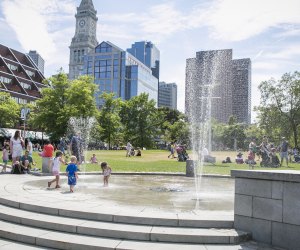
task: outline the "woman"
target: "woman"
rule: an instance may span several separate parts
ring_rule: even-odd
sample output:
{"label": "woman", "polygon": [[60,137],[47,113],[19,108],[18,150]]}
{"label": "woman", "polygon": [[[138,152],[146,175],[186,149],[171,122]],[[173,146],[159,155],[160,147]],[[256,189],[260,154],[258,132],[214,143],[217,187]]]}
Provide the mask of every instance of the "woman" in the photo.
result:
{"label": "woman", "polygon": [[20,131],[18,130],[17,130],[14,135],[10,140],[10,147],[12,154],[12,159],[13,163],[20,160],[20,158],[22,155],[23,148],[24,144],[24,142],[20,135]]}

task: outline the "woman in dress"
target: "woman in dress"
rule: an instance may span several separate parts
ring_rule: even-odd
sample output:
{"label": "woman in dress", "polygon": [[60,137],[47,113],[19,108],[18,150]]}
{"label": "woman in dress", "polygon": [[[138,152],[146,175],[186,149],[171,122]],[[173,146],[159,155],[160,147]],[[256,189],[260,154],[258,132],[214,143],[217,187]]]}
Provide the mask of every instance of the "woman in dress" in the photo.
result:
{"label": "woman in dress", "polygon": [[20,134],[20,132],[21,131],[17,130],[14,135],[10,140],[10,147],[12,154],[12,159],[13,163],[20,160],[20,158],[22,155],[23,150],[24,142]]}

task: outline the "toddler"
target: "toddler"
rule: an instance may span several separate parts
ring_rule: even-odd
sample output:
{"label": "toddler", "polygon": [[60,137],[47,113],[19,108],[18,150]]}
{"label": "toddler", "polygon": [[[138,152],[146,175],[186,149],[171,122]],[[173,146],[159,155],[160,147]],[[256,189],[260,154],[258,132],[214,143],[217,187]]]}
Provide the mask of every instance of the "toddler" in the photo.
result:
{"label": "toddler", "polygon": [[103,172],[103,179],[105,188],[107,185],[108,187],[108,180],[110,176],[112,170],[111,169],[108,165],[107,162],[102,162],[101,165],[100,165]]}
{"label": "toddler", "polygon": [[98,161],[95,154],[94,153],[90,160],[91,163],[96,164],[98,163]]}
{"label": "toddler", "polygon": [[53,176],[55,176],[55,177],[52,181],[48,182],[48,188],[50,188],[51,184],[55,182],[56,182],[56,184],[55,188],[60,188],[59,182],[60,178],[60,174],[59,176],[60,171],[60,167],[61,163],[65,164],[65,162],[62,157],[63,153],[61,151],[57,151],[56,153],[56,157],[53,159],[52,172]]}
{"label": "toddler", "polygon": [[76,185],[78,177],[78,169],[76,163],[77,163],[77,159],[76,156],[71,155],[73,156],[70,157],[71,163],[69,163],[66,169],[66,173],[68,177],[68,184],[70,187],[70,192],[74,192],[74,186]]}

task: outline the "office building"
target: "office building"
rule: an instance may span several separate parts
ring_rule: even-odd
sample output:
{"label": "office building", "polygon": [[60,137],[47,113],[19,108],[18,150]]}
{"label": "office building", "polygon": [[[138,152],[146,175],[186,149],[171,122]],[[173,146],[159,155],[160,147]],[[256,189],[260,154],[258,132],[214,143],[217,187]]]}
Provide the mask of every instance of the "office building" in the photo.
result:
{"label": "office building", "polygon": [[79,76],[83,66],[83,57],[90,52],[94,50],[98,43],[96,36],[96,31],[98,18],[97,17],[97,12],[94,7],[92,0],[82,0],[80,5],[77,9],[77,12],[75,16],[76,20],[76,24],[75,35],[72,40],[70,45],[69,72],[69,79],[75,79]]}
{"label": "office building", "polygon": [[38,51],[32,50],[30,51],[29,52],[29,56],[33,61],[36,65],[42,74],[44,75],[44,68],[45,62],[43,58],[36,52]]}
{"label": "office building", "polygon": [[124,100],[128,100],[135,96],[145,93],[149,94],[149,100],[152,99],[157,103],[158,89],[158,79],[152,75],[151,69],[145,65],[132,55],[113,44],[107,41],[99,44],[95,49],[95,50],[84,57],[84,64],[82,72],[83,75],[90,75],[94,77],[95,81],[99,88],[96,97],[97,106],[100,107],[103,105],[103,101],[98,97],[104,92],[115,93],[115,97],[119,97]]}
{"label": "office building", "polygon": [[141,62],[147,66],[152,69],[152,74],[159,80],[160,57],[160,52],[152,42],[148,41],[142,41],[140,42],[136,42],[132,44],[131,48],[127,49],[127,53],[128,52],[135,57]]}
{"label": "office building", "polygon": [[41,89],[48,86],[42,82],[45,78],[34,62],[31,59],[28,55],[5,46],[0,44],[0,91],[8,93],[14,98],[18,104],[24,104],[35,101],[41,97]]}
{"label": "office building", "polygon": [[176,83],[171,83],[159,82],[159,88],[158,103],[158,107],[168,107],[168,108],[177,110],[177,87]]}
{"label": "office building", "polygon": [[251,94],[251,66],[250,59],[232,60],[232,49],[224,50],[201,51],[196,53],[196,58],[187,59],[186,70],[186,114],[189,116],[198,117],[199,121],[205,120],[211,117],[222,123],[227,123],[230,116],[235,115],[240,123],[250,123],[251,101],[250,103]]}
{"label": "office building", "polygon": [[237,59],[232,61],[233,87],[233,92],[232,105],[233,115],[237,118],[238,122],[247,124],[251,124],[251,61],[248,57],[247,59]]}

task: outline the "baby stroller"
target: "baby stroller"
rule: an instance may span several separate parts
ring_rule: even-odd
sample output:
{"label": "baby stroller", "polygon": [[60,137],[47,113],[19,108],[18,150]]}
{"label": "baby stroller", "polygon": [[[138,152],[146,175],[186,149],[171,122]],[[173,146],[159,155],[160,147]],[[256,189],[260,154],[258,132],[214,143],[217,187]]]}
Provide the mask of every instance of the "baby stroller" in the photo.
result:
{"label": "baby stroller", "polygon": [[185,162],[189,157],[186,151],[185,146],[181,145],[180,145],[176,147],[176,151],[178,156],[178,161],[183,162]]}
{"label": "baby stroller", "polygon": [[273,149],[272,147],[271,152],[268,153],[264,151],[263,153],[262,151],[262,160],[260,164],[261,167],[274,167],[276,168],[280,166],[280,162],[278,156],[277,157],[274,147]]}

